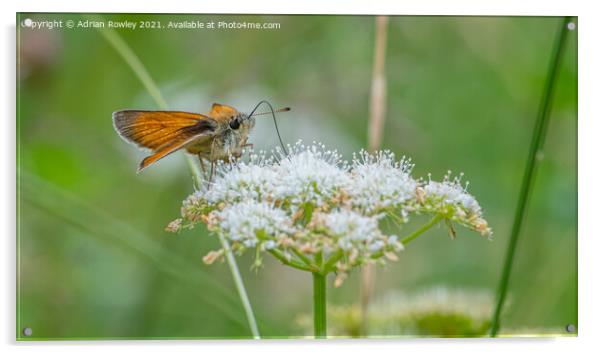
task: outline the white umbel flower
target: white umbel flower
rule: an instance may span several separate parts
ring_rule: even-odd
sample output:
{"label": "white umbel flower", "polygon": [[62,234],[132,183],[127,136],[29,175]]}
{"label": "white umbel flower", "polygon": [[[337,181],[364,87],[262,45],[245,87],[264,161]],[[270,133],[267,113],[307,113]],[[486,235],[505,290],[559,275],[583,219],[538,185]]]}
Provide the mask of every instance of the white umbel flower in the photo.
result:
{"label": "white umbel flower", "polygon": [[481,208],[476,199],[467,192],[466,186],[461,186],[461,176],[453,179],[450,179],[449,171],[442,182],[438,182],[430,180],[424,187],[424,191],[426,192],[426,197],[445,204],[458,206],[464,209],[468,212],[477,214],[481,214]]}
{"label": "white umbel flower", "polygon": [[229,165],[221,164],[218,165],[215,180],[210,184],[205,186],[204,194],[206,200],[210,203],[217,203],[224,202],[228,203],[237,202],[248,200],[263,200],[268,199],[272,196],[274,187],[279,177],[277,171],[265,160],[257,155],[253,155],[249,163],[243,162],[235,162]]}
{"label": "white umbel flower", "polygon": [[365,151],[361,151],[358,157],[354,156],[351,172],[352,182],[348,192],[352,204],[368,213],[375,213],[389,208],[400,209],[405,218],[405,204],[409,201],[413,201],[415,197],[417,182],[411,177],[410,173],[413,166],[405,157],[397,161],[393,152],[387,151],[382,151],[375,154],[370,154]]}
{"label": "white umbel flower", "polygon": [[338,245],[344,250],[349,250],[355,246],[359,246],[364,247],[369,246],[378,241],[383,236],[378,226],[378,219],[375,217],[364,216],[356,212],[348,210],[343,210],[332,212],[327,214],[323,214],[323,226],[327,229],[330,234],[338,240]]}
{"label": "white umbel flower", "polygon": [[279,177],[274,188],[274,195],[276,199],[288,201],[293,207],[309,203],[316,207],[322,206],[340,193],[341,189],[350,184],[350,179],[340,155],[336,151],[326,150],[323,145],[315,144],[307,146],[299,142],[290,148],[290,156],[282,156],[276,169]]}
{"label": "white umbel flower", "polygon": [[245,201],[227,206],[222,210],[217,210],[212,212],[209,217],[209,228],[222,234],[231,241],[236,244],[242,244],[245,248],[254,247],[261,243],[265,242],[268,249],[274,247],[274,242],[272,239],[283,235],[295,233],[293,228],[290,219],[283,210],[274,208],[266,202]]}
{"label": "white umbel flower", "polygon": [[446,214],[446,217],[465,225],[477,231],[483,235],[491,236],[492,232],[482,215],[482,210],[476,198],[467,191],[468,182],[463,186],[461,182],[463,174],[452,179],[449,170],[442,182],[432,181],[429,174],[429,181],[423,186],[419,188],[417,194],[424,208],[430,212],[436,212]]}

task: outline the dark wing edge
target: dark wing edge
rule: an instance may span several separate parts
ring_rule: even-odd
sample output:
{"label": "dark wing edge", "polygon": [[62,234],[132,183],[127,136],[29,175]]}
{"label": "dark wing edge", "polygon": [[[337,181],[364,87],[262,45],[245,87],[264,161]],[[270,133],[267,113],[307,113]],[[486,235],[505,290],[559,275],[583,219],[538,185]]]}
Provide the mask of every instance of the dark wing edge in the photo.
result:
{"label": "dark wing edge", "polygon": [[114,129],[123,140],[131,144],[135,145],[139,147],[144,148],[144,146],[142,146],[136,142],[127,134],[125,132],[128,128],[132,126],[138,117],[139,114],[145,112],[150,112],[152,111],[138,110],[120,110],[112,113],[112,120]]}

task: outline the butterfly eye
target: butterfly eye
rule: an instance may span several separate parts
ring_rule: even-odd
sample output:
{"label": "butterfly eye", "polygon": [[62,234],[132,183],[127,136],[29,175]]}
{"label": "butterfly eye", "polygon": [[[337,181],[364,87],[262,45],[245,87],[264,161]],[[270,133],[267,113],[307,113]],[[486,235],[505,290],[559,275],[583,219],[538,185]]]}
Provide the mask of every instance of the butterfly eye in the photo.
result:
{"label": "butterfly eye", "polygon": [[229,123],[230,128],[234,130],[235,130],[239,129],[240,125],[240,121],[237,119],[232,119]]}

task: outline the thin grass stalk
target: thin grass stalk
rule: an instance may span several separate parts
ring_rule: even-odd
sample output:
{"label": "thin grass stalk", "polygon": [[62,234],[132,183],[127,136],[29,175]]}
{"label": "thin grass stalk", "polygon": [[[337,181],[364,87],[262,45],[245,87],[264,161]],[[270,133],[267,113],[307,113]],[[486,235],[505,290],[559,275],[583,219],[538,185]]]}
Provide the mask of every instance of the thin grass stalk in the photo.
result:
{"label": "thin grass stalk", "polygon": [[326,275],[316,272],[312,272],[313,282],[313,290],[314,312],[314,337],[317,339],[323,339],[327,337],[327,329],[326,306]]}
{"label": "thin grass stalk", "polygon": [[553,93],[558,77],[560,66],[560,62],[566,41],[570,17],[565,17],[560,22],[551,57],[543,93],[533,131],[530,148],[523,177],[512,229],[507,249],[498,289],[497,301],[492,318],[492,324],[490,334],[491,337],[496,337],[500,328],[500,317],[507,294],[510,277],[516,249],[526,210],[526,206],[532,190],[538,159],[538,155],[541,153],[547,131],[552,103]]}
{"label": "thin grass stalk", "polygon": [[[385,66],[387,39],[388,16],[377,16],[375,19],[375,36],[374,59],[371,88],[370,105],[370,112],[368,130],[368,150],[372,152],[377,150],[381,147],[386,111],[386,100],[387,96]],[[360,330],[360,335],[366,335],[367,329],[366,327],[368,314],[368,307],[374,290],[375,282],[375,268],[373,264],[369,264],[362,268],[362,276],[360,296],[361,300],[360,311],[361,315]]]}
{"label": "thin grass stalk", "polygon": [[241,300],[248,322],[250,328],[253,335],[254,339],[261,339],[259,332],[254,316],[253,310],[246,292],[242,278],[238,269],[237,264],[228,242],[222,234],[219,238],[223,249],[226,250],[225,254],[226,260],[229,265],[230,271]]}
{"label": "thin grass stalk", "polygon": [[[121,56],[134,72],[157,105],[162,110],[168,110],[168,106],[158,87],[143,64],[134,52],[120,36],[115,30],[103,28],[98,30],[107,41]],[[259,339],[260,336],[254,314],[236,261],[232,254],[227,240],[220,236],[220,241],[226,250],[226,259],[229,266],[242,304],[249,324],[250,329],[254,338]],[[192,175],[195,186],[201,185],[201,174],[191,155],[186,155],[188,165]],[[98,20],[99,16],[88,15],[87,17],[93,20]]]}

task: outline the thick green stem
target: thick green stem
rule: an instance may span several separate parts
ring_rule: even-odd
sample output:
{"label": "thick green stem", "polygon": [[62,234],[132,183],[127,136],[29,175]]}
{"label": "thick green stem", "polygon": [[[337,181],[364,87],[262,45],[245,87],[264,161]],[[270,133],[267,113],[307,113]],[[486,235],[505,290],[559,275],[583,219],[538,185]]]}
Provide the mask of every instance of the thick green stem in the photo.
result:
{"label": "thick green stem", "polygon": [[443,217],[444,216],[440,214],[436,214],[431,220],[415,231],[401,240],[401,243],[405,245],[419,236],[425,232],[440,221]]}
{"label": "thick green stem", "polygon": [[500,280],[498,291],[498,297],[492,320],[492,325],[490,335],[494,338],[497,334],[500,327],[500,315],[506,298],[510,276],[517,244],[526,208],[527,201],[532,190],[532,186],[534,179],[534,173],[538,154],[541,150],[544,142],[551,109],[553,91],[559,72],[559,65],[566,40],[570,18],[565,16],[560,22],[557,36],[552,53],[551,61],[549,66],[544,90],[531,140],[531,144],[523,177],[510,238],[507,248],[502,274]]}
{"label": "thick green stem", "polygon": [[314,338],[326,338],[327,334],[326,325],[327,327],[326,312],[326,275],[318,273],[312,273],[313,279],[313,289],[314,311]]}

